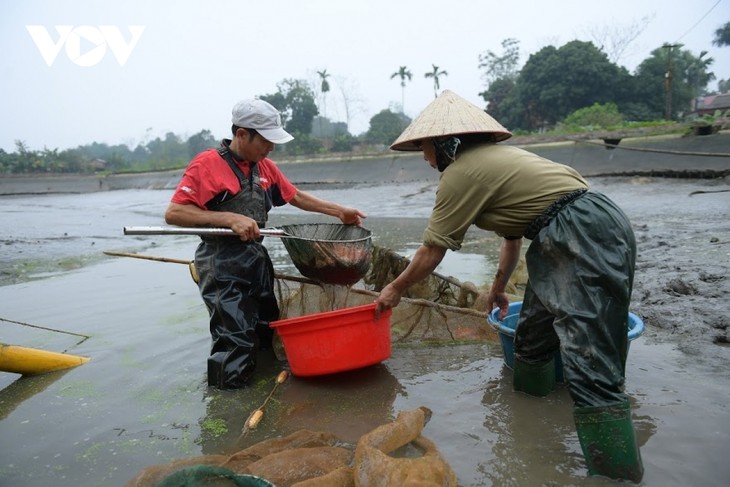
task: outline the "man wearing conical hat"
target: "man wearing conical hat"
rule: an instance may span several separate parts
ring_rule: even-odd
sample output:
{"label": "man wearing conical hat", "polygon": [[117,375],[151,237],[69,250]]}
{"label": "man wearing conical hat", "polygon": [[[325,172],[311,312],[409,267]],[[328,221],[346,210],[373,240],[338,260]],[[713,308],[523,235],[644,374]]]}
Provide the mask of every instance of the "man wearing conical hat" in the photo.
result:
{"label": "man wearing conical hat", "polygon": [[498,143],[512,134],[482,110],[450,91],[445,91],[416,118],[390,147],[395,150],[422,151],[426,161],[441,173],[433,210],[420,247],[406,269],[382,291],[376,300],[378,312],[396,306],[407,289],[434,271],[448,250],[458,251],[471,224],[503,236],[498,269],[487,298],[488,310],[500,307],[500,320],[506,316],[509,303],[504,289],[520,258],[523,239],[531,241],[525,255],[529,277],[515,335],[514,389],[532,395],[545,396],[555,387],[555,353],[561,353],[564,376],[574,403],[574,419],[589,473],[639,482],[644,473],[632,423],[628,399],[623,390],[628,341],[627,324],[636,257],[636,243],[628,218],[607,196],[590,190],[588,184],[575,169],[545,159],[523,149]]}

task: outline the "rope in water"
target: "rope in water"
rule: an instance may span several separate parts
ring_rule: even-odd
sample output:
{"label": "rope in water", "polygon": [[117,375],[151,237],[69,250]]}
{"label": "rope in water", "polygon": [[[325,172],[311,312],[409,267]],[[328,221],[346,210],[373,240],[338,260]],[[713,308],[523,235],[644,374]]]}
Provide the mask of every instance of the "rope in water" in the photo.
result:
{"label": "rope in water", "polygon": [[279,385],[286,381],[289,373],[285,370],[280,372],[276,378],[274,386],[262,404],[249,415],[243,426],[241,434],[238,439],[238,441],[242,440],[247,435],[249,431],[256,428],[263,417],[264,409]]}
{"label": "rope in water", "polygon": [[27,323],[8,319],[0,317],[0,321],[2,321],[19,325],[24,326],[40,329],[53,332],[67,334],[82,337],[87,340],[90,336],[78,333],[61,330]]}

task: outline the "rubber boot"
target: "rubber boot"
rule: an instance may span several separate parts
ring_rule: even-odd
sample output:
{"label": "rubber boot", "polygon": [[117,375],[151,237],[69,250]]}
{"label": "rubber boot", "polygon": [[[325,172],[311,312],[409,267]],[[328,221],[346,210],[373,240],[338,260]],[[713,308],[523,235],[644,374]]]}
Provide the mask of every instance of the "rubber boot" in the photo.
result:
{"label": "rubber boot", "polygon": [[246,387],[249,379],[256,367],[256,354],[251,347],[240,346],[232,350],[216,352],[209,356],[207,364],[208,378],[208,385],[222,390],[231,389],[238,389]]}
{"label": "rubber boot", "polygon": [[548,361],[538,364],[532,364],[516,359],[514,367],[513,386],[515,391],[527,393],[527,394],[540,397],[548,395],[555,387],[555,368],[554,357]]}
{"label": "rubber boot", "polygon": [[574,418],[579,439],[590,475],[600,475],[614,479],[628,480],[639,483],[643,476],[643,466],[631,418],[631,413],[628,401],[604,407],[587,407],[574,409]]}

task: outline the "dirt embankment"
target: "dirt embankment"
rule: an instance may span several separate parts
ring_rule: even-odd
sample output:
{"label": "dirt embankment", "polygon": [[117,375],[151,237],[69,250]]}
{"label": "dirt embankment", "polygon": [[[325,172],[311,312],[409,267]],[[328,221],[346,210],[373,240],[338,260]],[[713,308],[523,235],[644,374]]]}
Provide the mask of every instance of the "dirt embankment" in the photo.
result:
{"label": "dirt embankment", "polygon": [[[577,138],[571,139],[541,136],[533,137],[515,137],[504,143],[518,146],[554,161],[574,167],[586,177],[603,176],[628,176],[641,175],[654,177],[709,178],[730,176],[730,133],[725,132],[704,136],[661,136],[625,138],[607,145],[602,139]],[[299,185],[364,184],[391,183],[414,181],[437,181],[438,173],[425,163],[420,153],[400,152],[389,152],[385,154],[364,157],[349,155],[334,159],[292,161],[282,160],[277,162],[292,182]],[[82,193],[123,189],[175,189],[183,170],[177,170],[134,174],[56,175],[10,176],[0,177],[0,196],[30,194],[69,193]],[[275,152],[271,157],[277,161]]]}

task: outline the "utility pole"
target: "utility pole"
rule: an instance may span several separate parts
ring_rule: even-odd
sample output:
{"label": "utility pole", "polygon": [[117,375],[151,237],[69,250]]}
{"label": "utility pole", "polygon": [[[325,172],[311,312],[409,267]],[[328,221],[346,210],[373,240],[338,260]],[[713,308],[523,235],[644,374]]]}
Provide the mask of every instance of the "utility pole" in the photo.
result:
{"label": "utility pole", "polygon": [[667,70],[665,74],[665,120],[671,120],[672,114],[672,97],[671,93],[672,83],[672,49],[683,46],[680,44],[665,44],[661,47],[667,49]]}

